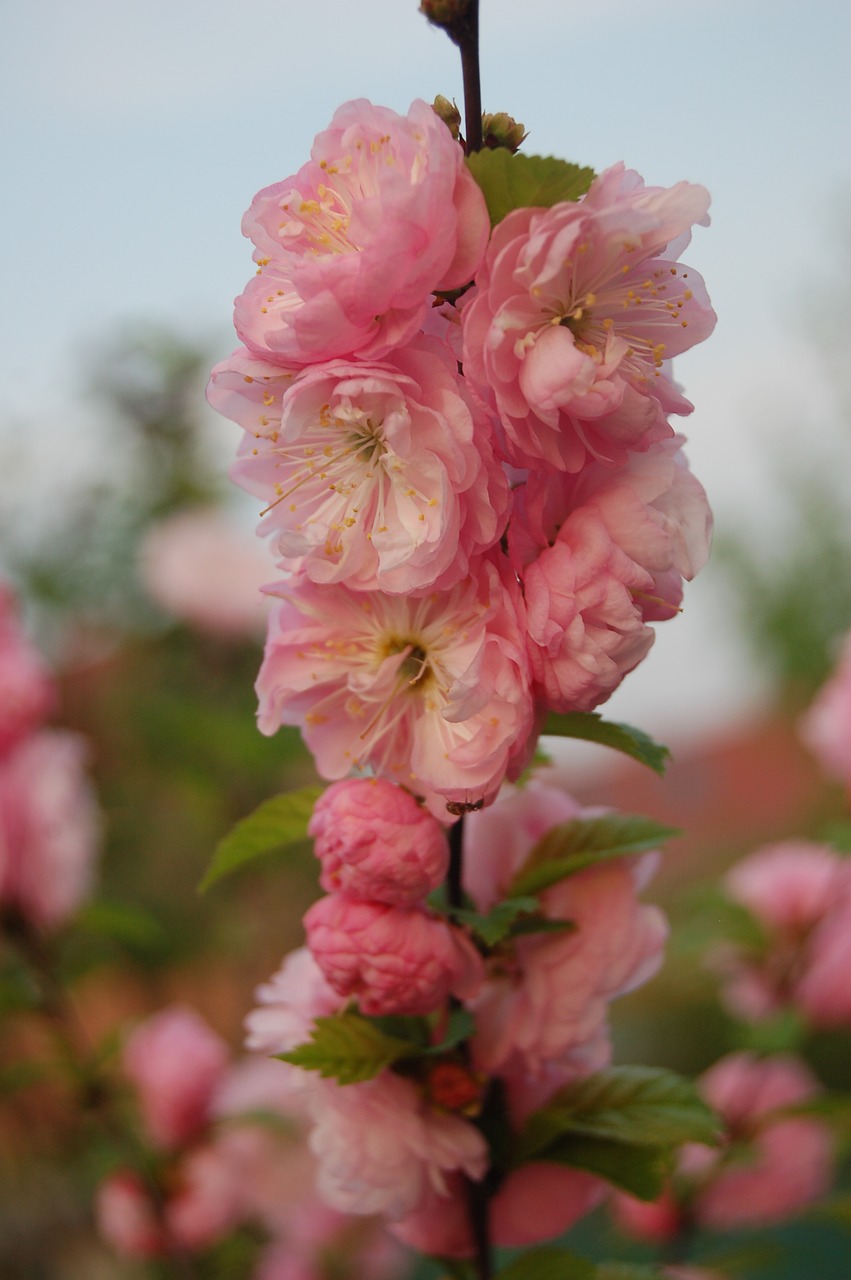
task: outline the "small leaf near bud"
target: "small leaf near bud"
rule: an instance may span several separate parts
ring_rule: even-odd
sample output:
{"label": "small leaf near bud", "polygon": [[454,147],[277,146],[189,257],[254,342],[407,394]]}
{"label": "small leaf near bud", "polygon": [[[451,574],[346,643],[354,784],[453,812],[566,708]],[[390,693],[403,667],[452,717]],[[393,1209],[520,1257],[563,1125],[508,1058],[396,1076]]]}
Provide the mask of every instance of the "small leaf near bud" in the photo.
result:
{"label": "small leaf near bud", "polygon": [[485,147],[492,149],[505,148],[513,153],[517,152],[528,135],[523,124],[516,121],[504,111],[495,113],[483,113],[482,120],[483,143]]}
{"label": "small leaf near bud", "polygon": [[438,94],[435,98],[432,107],[436,115],[445,123],[456,140],[460,139],[461,113],[454,100],[451,101],[443,95]]}

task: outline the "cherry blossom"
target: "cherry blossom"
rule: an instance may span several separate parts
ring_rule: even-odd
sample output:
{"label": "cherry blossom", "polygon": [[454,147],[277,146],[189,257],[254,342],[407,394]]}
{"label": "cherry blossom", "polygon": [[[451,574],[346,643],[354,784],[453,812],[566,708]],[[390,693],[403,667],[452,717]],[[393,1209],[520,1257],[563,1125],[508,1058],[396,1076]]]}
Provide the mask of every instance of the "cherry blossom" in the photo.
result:
{"label": "cherry blossom", "polygon": [[242,341],[258,355],[285,364],[307,364],[355,353],[372,359],[406,342],[419,329],[435,290],[452,290],[472,280],[487,241],[490,223],[482,194],[463,163],[463,150],[426,102],[414,101],[406,117],[360,98],[338,108],[328,129],[315,138],[310,160],[296,174],[260,191],[243,219],[243,232],[255,242],[258,273],[235,303],[235,325]]}
{"label": "cherry blossom", "polygon": [[515,776],[527,762],[535,721],[522,634],[522,606],[517,585],[501,560],[485,558],[473,577],[448,591],[418,598],[352,592],[343,585],[317,586],[300,573],[270,590],[283,597],[272,613],[264,660],[257,682],[260,730],[272,734],[281,723],[299,724],[321,775],[332,780],[368,766],[423,796],[435,815],[445,817],[447,804],[475,807],[493,798],[505,776]]}
{"label": "cherry blossom", "polygon": [[485,401],[497,410],[504,430],[506,459],[523,468],[535,460],[561,470],[578,471],[590,456],[621,464],[626,452],[669,434],[665,413],[687,413],[692,408],[671,382],[664,362],[709,335],[716,321],[699,274],[676,263],[694,222],[707,222],[708,196],[703,188],[682,182],[669,189],[645,187],[639,175],[617,164],[596,179],[582,201],[559,203],[548,209],[524,208],[509,213],[494,230],[471,300],[463,308],[465,372]]}
{"label": "cherry blossom", "polygon": [[407,592],[451,586],[467,575],[472,556],[491,547],[504,532],[510,496],[505,475],[493,456],[489,418],[472,403],[448,346],[421,335],[380,362],[332,362],[314,366],[297,377],[239,351],[213,371],[208,395],[213,406],[242,425],[246,434],[230,476],[267,504],[259,532],[275,534],[278,553],[288,560],[300,559],[307,575],[317,582],[345,582],[351,589]]}

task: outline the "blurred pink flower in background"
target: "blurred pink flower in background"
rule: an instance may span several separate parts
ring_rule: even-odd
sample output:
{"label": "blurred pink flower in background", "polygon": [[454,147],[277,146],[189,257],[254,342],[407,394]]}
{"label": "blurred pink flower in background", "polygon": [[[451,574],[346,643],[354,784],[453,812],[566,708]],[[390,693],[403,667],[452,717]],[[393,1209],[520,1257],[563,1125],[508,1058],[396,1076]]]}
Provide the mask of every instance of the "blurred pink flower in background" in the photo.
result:
{"label": "blurred pink flower in background", "polygon": [[143,539],[139,552],[139,570],[144,587],[152,599],[168,614],[192,627],[227,638],[239,639],[259,637],[263,634],[268,607],[260,588],[273,576],[267,553],[252,535],[243,531],[222,512],[214,508],[196,508],[179,512],[152,526]]}
{"label": "blurred pink flower in background", "polygon": [[86,771],[88,748],[81,736],[65,731],[43,730],[31,734],[0,759],[0,907],[15,910],[36,927],[55,930],[72,916],[91,891],[100,833],[100,815]]}
{"label": "blurred pink flower in background", "polygon": [[40,726],[53,711],[56,700],[55,684],[51,673],[38,653],[28,640],[20,624],[15,596],[11,589],[0,580],[0,759],[29,733]]}
{"label": "blurred pink flower in background", "polygon": [[789,840],[761,848],[731,867],[722,882],[729,897],[750,911],[761,931],[761,938],[750,947],[730,941],[719,944],[710,955],[710,965],[723,977],[723,1000],[738,1017],[754,1021],[793,1007],[812,1027],[851,1025],[851,986],[847,980],[851,963],[851,862],[827,846],[803,840]]}
{"label": "blurred pink flower in background", "polygon": [[709,1230],[720,1231],[784,1222],[827,1192],[834,1174],[833,1140],[827,1124],[814,1117],[786,1114],[784,1110],[817,1098],[820,1085],[803,1062],[789,1055],[761,1058],[742,1052],[726,1055],[697,1080],[702,1097],[720,1116],[724,1141],[718,1149],[689,1144],[681,1150],[676,1178],[659,1202],[645,1203],[618,1192],[613,1202],[616,1219],[625,1231],[642,1239],[661,1240],[675,1237],[685,1219]]}
{"label": "blurred pink flower in background", "polygon": [[321,885],[328,893],[339,889],[351,897],[408,907],[422,901],[445,878],[449,855],[446,833],[435,817],[416,802],[414,796],[383,778],[342,780],[328,787],[317,802],[307,831],[314,838],[314,852],[322,864]]}
{"label": "blurred pink flower in background", "polygon": [[197,1138],[209,1123],[213,1096],[229,1065],[230,1055],[228,1046],[192,1008],[172,1006],[142,1021],[128,1037],[123,1050],[122,1063],[125,1074],[134,1085],[146,1131],[154,1145],[165,1149],[180,1146]]}
{"label": "blurred pink flower in background", "polygon": [[851,795],[851,633],[844,640],[838,662],[831,676],[821,689],[802,719],[800,726],[801,736],[826,771],[845,785]]}

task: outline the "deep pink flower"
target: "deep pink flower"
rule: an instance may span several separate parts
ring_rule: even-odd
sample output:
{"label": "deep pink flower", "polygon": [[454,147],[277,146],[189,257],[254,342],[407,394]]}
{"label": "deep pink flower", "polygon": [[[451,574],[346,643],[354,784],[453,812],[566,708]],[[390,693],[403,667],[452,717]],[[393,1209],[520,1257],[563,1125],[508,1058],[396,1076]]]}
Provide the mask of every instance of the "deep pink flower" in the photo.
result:
{"label": "deep pink flower", "polygon": [[820,690],[801,722],[801,736],[825,770],[844,784],[851,794],[851,633],[846,638],[835,670]]}
{"label": "deep pink flower", "polygon": [[310,159],[297,174],[260,191],[243,219],[243,231],[255,243],[258,274],[236,301],[235,324],[242,341],[258,355],[285,364],[307,364],[355,353],[373,359],[406,342],[420,327],[434,291],[464,286],[474,275],[488,238],[489,220],[483,196],[465,166],[462,149],[425,101],[414,101],[406,117],[362,99],[340,106],[327,130],[316,137]]}
{"label": "deep pink flower", "polygon": [[51,930],[66,922],[90,891],[99,840],[99,816],[90,782],[84,770],[89,749],[82,738],[69,732],[42,730],[29,736],[0,761],[0,904],[16,910],[35,926]]}
{"label": "deep pink flower", "polygon": [[42,659],[27,639],[19,623],[15,598],[10,588],[0,581],[0,759],[29,733],[38,727],[53,710],[56,694],[53,678]]}
{"label": "deep pink flower", "polygon": [[478,564],[474,576],[447,592],[416,598],[352,592],[342,585],[318,586],[299,574],[273,588],[283,601],[272,613],[264,660],[257,682],[260,730],[272,734],[281,723],[299,724],[322,777],[340,779],[353,769],[370,767],[423,797],[437,816],[445,815],[447,803],[470,806],[491,800],[506,776],[516,776],[526,764],[535,723],[522,630],[523,610],[518,588],[501,557],[495,555]]}
{"label": "deep pink flower", "polygon": [[226,1043],[192,1008],[171,1006],[146,1019],[135,1028],[124,1046],[122,1061],[125,1074],[134,1084],[146,1131],[151,1141],[161,1148],[177,1147],[197,1137],[207,1123],[213,1095],[226,1070],[230,1056]]}
{"label": "deep pink flower", "polygon": [[338,892],[320,899],[305,913],[304,924],[310,949],[331,986],[342,996],[356,998],[363,1013],[370,1015],[401,1014],[428,1014],[442,1007],[450,993],[460,997],[473,996],[480,985],[483,973],[479,954],[464,934],[422,908],[390,906],[384,903],[358,901]]}
{"label": "deep pink flower", "polygon": [[561,470],[578,471],[590,456],[621,464],[626,453],[668,433],[665,413],[691,411],[665,372],[665,361],[708,336],[716,322],[700,276],[675,262],[695,222],[705,223],[709,199],[703,188],[683,182],[669,189],[645,187],[639,176],[618,164],[597,178],[582,201],[560,203],[548,209],[526,208],[513,211],[496,227],[477,277],[477,290],[462,310],[465,372],[485,401],[497,410],[504,430],[506,458],[522,468],[535,458]]}
{"label": "deep pink flower", "polygon": [[311,1107],[316,1125],[309,1143],[319,1162],[318,1188],[329,1204],[347,1213],[364,1214],[379,1213],[393,1221],[416,1207],[431,1190],[444,1197],[448,1192],[447,1179],[456,1170],[476,1180],[483,1178],[488,1162],[487,1143],[479,1130],[465,1119],[431,1110],[414,1083],[390,1072],[384,1072],[371,1081],[341,1087],[327,1082],[311,1093]]}
{"label": "deep pink flower", "polygon": [[270,980],[257,988],[255,996],[260,1005],[246,1017],[246,1047],[254,1051],[275,1054],[287,1052],[309,1039],[312,1026],[316,1018],[331,1015],[344,1001],[330,986],[311,953],[305,946],[290,952]]}
{"label": "deep pink flower", "polygon": [[208,392],[210,404],[245,427],[245,437],[230,475],[237,483],[262,499],[267,509],[258,531],[276,534],[277,551],[286,559],[301,558],[305,573],[316,582],[345,582],[350,589],[407,592],[451,586],[467,575],[471,557],[495,544],[504,530],[510,496],[504,472],[494,458],[489,417],[471,401],[450,349],[436,339],[419,336],[381,361],[336,361],[315,366],[297,377],[239,351],[214,370]]}
{"label": "deep pink flower", "polygon": [[447,870],[449,851],[444,827],[407,792],[382,778],[341,780],[327,789],[317,802],[307,831],[314,839],[314,851],[322,864],[321,885],[328,891],[341,890],[351,897],[403,906],[415,905],[442,882]]}

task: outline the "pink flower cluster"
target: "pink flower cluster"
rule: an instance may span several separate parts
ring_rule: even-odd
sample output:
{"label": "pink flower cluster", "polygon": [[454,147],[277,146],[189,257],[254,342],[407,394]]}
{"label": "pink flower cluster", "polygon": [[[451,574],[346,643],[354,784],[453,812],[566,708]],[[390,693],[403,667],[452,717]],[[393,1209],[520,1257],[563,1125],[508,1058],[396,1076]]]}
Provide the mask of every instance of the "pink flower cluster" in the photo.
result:
{"label": "pink flower cluster", "polygon": [[812,1027],[839,1027],[851,1025],[851,990],[847,979],[851,962],[851,862],[826,846],[803,840],[791,840],[759,849],[732,867],[724,878],[725,893],[753,916],[760,935],[751,947],[727,942],[718,948],[710,962],[724,979],[724,999],[733,1013],[747,1021],[757,1021],[792,1008]]}
{"label": "pink flower cluster", "polygon": [[87,747],[77,734],[43,727],[57,700],[53,677],[21,629],[12,592],[0,583],[0,914],[8,914],[39,930],[53,930],[67,922],[90,891],[99,831],[99,819],[94,796],[86,775]]}
{"label": "pink flower cluster", "polygon": [[717,1150],[691,1144],[682,1149],[676,1177],[663,1197],[655,1203],[641,1202],[622,1194],[613,1201],[617,1220],[625,1231],[640,1238],[659,1241],[676,1237],[685,1220],[713,1232],[783,1222],[823,1195],[831,1184],[834,1160],[830,1131],[822,1120],[787,1112],[817,1097],[818,1084],[804,1063],[789,1055],[762,1059],[746,1053],[735,1053],[720,1059],[697,1082],[705,1101],[717,1111],[724,1125],[724,1143]]}
{"label": "pink flower cluster", "polygon": [[282,723],[299,725],[323,776],[331,780],[365,769],[404,785],[441,817],[492,802],[504,780],[516,778],[527,763],[545,711],[588,711],[607,698],[653,643],[651,623],[677,614],[683,586],[706,558],[712,522],[703,490],[689,472],[667,415],[691,410],[670,377],[669,360],[709,334],[715,319],[699,276],[677,260],[695,222],[706,223],[707,193],[691,183],[654,189],[620,164],[598,177],[582,200],[514,210],[491,231],[485,202],[450,131],[424,102],[415,102],[406,116],[359,100],[340,107],[300,172],[258,193],[242,225],[256,246],[257,274],[236,302],[235,324],[244,345],[214,370],[208,391],[211,404],[243,428],[233,479],[264,502],[260,532],[269,535],[283,579],[266,589],[275,598],[258,686],[260,728],[270,734]]}
{"label": "pink flower cluster", "polygon": [[[656,855],[591,866],[541,894],[542,913],[549,922],[564,921],[565,931],[523,935],[482,957],[463,932],[428,912],[420,899],[442,878],[446,867],[446,839],[440,824],[407,793],[384,779],[352,779],[331,786],[318,803],[310,827],[328,895],[306,913],[308,948],[291,953],[276,976],[258,990],[259,1007],[247,1019],[248,1047],[268,1053],[287,1052],[307,1039],[314,1019],[335,1013],[353,996],[365,1014],[444,1014],[450,993],[475,1016],[475,1030],[465,1054],[449,1051],[420,1072],[403,1077],[387,1069],[368,1082],[341,1087],[293,1069],[315,1122],[310,1144],[319,1161],[319,1187],[330,1204],[349,1213],[381,1213],[401,1240],[432,1253],[465,1256],[473,1249],[462,1182],[483,1178],[489,1158],[483,1135],[471,1122],[492,1079],[505,1091],[511,1123],[518,1126],[557,1089],[609,1063],[608,1003],[652,976],[660,963],[667,927],[658,909],[640,904],[637,894],[654,870]],[[478,909],[486,914],[501,898],[536,841],[555,825],[581,815],[576,803],[561,790],[532,779],[523,790],[506,789],[492,807],[466,818],[464,853],[465,888]],[[604,1197],[604,1183],[583,1171],[538,1161],[510,1173],[490,1203],[493,1238],[499,1245],[516,1246],[558,1235]]]}
{"label": "pink flower cluster", "polygon": [[[244,1224],[250,1224],[267,1238],[251,1280],[313,1280],[322,1273],[323,1259],[339,1261],[341,1276],[355,1276],[362,1265],[380,1280],[388,1280],[401,1272],[401,1257],[367,1224],[354,1236],[342,1215],[325,1205],[314,1190],[314,1162],[304,1142],[299,1099],[281,1065],[254,1060],[233,1063],[227,1045],[192,1009],[172,1005],[140,1023],[125,1042],[122,1058],[124,1076],[133,1089],[140,1114],[142,1140],[150,1155],[143,1171],[127,1167],[117,1169],[100,1184],[95,1203],[98,1231],[118,1254],[135,1259],[200,1253]],[[259,1122],[261,1113],[275,1118],[275,1124]]]}

